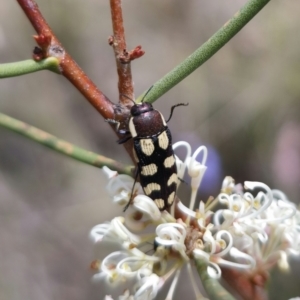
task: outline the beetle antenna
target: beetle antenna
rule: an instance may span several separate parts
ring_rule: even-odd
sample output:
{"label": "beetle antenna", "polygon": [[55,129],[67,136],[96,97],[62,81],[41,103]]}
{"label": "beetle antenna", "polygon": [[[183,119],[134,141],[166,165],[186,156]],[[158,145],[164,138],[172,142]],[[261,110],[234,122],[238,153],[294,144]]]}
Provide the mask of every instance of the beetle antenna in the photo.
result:
{"label": "beetle antenna", "polygon": [[142,104],[144,100],[147,95],[154,86],[153,84],[147,91],[143,97],[141,101]]}
{"label": "beetle antenna", "polygon": [[165,122],[168,123],[172,117],[174,109],[179,106],[188,106],[189,103],[178,103],[180,104],[173,105],[171,108],[171,112],[169,117],[167,121]]}
{"label": "beetle antenna", "polygon": [[126,95],[124,94],[120,94],[120,96],[124,96],[126,98],[130,100],[135,104],[136,104],[135,101]]}

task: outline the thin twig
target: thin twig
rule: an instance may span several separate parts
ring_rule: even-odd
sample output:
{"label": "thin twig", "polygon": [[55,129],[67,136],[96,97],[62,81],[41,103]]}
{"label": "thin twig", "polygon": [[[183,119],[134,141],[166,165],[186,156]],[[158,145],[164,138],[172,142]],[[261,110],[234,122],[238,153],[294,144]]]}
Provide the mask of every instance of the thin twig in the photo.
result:
{"label": "thin twig", "polygon": [[59,59],[61,72],[85,97],[97,110],[105,119],[114,118],[114,106],[108,99],[96,86],[81,69],[72,58],[65,50],[60,43],[45,20],[38,8],[38,7],[34,0],[17,0],[26,15],[38,34],[35,38],[41,48],[44,52],[45,56],[44,58],[53,56]]}
{"label": "thin twig", "polygon": [[268,295],[267,290],[265,289],[269,274],[265,270],[253,272],[251,274],[231,268],[222,268],[222,277],[232,289],[236,291],[240,295],[243,300],[268,300]]}
{"label": "thin twig", "polygon": [[112,45],[114,50],[116,61],[118,76],[119,79],[118,86],[120,97],[120,101],[125,104],[130,101],[124,95],[132,99],[134,98],[134,94],[132,81],[131,66],[130,59],[126,59],[127,54],[128,55],[126,47],[125,33],[123,23],[122,9],[121,4],[121,0],[110,0],[111,13],[113,30],[113,35],[114,36],[110,37],[109,44]]}
{"label": "thin twig", "polygon": [[10,130],[14,131],[43,145],[65,155],[77,160],[96,167],[101,168],[105,166],[122,174],[127,174],[132,176],[132,166],[125,165],[114,160],[97,154],[76,146],[70,143],[58,138],[48,133],[30,125],[18,120],[1,113],[0,114],[0,125]]}
{"label": "thin twig", "polygon": [[109,39],[109,44],[113,47],[115,55],[118,75],[119,80],[118,85],[119,92],[120,98],[120,102],[125,105],[132,106],[132,102],[127,98],[134,99],[134,92],[132,79],[131,66],[131,61],[143,55],[145,53],[141,48],[141,46],[137,46],[134,50],[128,52],[126,46],[125,33],[123,23],[122,9],[121,4],[121,0],[110,0],[111,13],[112,19],[113,31],[113,35]]}
{"label": "thin twig", "polygon": [[[40,48],[37,56],[35,52],[33,58],[40,59],[53,56],[59,60],[59,65],[61,72],[85,97],[97,110],[106,119],[115,119],[121,123],[120,128],[126,128],[129,112],[124,106],[118,106],[114,104],[102,93],[85,73],[81,69],[72,58],[65,50],[54,34],[39,10],[37,5],[34,0],[17,0],[23,10],[36,31],[38,35],[34,37]],[[124,144],[124,147],[134,162],[132,151],[132,144],[129,142]],[[111,126],[114,131],[118,134],[115,126]]]}

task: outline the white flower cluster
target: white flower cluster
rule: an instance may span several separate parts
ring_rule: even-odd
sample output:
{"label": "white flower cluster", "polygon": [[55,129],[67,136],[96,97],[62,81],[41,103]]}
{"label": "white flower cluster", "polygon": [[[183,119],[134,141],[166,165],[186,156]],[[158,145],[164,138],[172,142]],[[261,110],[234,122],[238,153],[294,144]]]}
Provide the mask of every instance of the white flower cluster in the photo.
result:
{"label": "white flower cluster", "polygon": [[[191,283],[197,299],[204,299],[195,283],[192,273],[192,259],[202,259],[208,264],[207,273],[214,278],[219,278],[222,272],[220,267],[234,268],[250,272],[255,272],[256,268],[268,270],[277,263],[284,268],[288,267],[287,258],[288,254],[299,254],[300,246],[300,215],[294,204],[289,201],[283,193],[277,190],[271,190],[264,184],[257,182],[245,182],[245,189],[253,192],[244,192],[242,186],[234,184],[234,180],[230,177],[225,178],[220,194],[215,199],[211,198],[204,204],[201,200],[198,209],[194,210],[195,201],[200,184],[206,169],[207,148],[201,146],[192,154],[190,145],[184,142],[174,144],[174,149],[185,146],[187,154],[183,162],[176,156],[178,175],[182,179],[186,171],[191,179],[191,196],[189,209],[177,199],[170,212],[165,211],[160,212],[153,200],[143,194],[141,186],[137,183],[133,192],[134,197],[130,206],[123,217],[116,217],[112,221],[95,226],[91,231],[91,236],[94,242],[106,243],[111,242],[118,243],[120,247],[119,251],[113,252],[103,259],[99,267],[99,273],[94,276],[111,284],[123,283],[134,279],[135,283],[131,293],[127,289],[119,299],[154,299],[160,289],[169,278],[173,277],[173,281],[166,299],[172,299],[182,268],[187,267]],[[105,167],[103,169],[109,178],[108,191],[114,202],[124,206],[130,201],[133,179],[126,175],[119,175]],[[218,203],[226,207],[213,212],[212,210]],[[202,161],[198,162],[196,158],[202,152]],[[105,299],[112,299],[110,295]]]}
{"label": "white flower cluster", "polygon": [[252,269],[258,269],[267,271],[277,263],[281,268],[285,269],[289,268],[287,258],[289,254],[300,255],[300,213],[294,204],[288,200],[286,196],[279,190],[271,190],[267,185],[257,182],[244,182],[245,190],[258,191],[255,197],[251,192],[245,192],[238,186],[234,186],[234,180],[230,177],[226,177],[223,183],[222,192],[218,197],[219,202],[227,206],[227,208],[218,210],[214,215],[214,221],[215,227],[219,230],[226,230],[231,233],[233,240],[233,246],[248,254],[254,259],[255,263]]}

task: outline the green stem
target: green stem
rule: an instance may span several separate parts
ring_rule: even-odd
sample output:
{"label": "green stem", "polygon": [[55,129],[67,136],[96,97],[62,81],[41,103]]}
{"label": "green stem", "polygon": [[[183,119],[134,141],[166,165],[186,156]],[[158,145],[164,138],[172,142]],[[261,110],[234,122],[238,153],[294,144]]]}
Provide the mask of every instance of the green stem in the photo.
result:
{"label": "green stem", "polygon": [[[239,10],[229,21],[224,24],[222,28],[217,31],[212,37],[180,64],[158,81],[156,82],[151,90],[145,98],[145,102],[149,102],[152,103],[194,71],[203,64],[228,42],[233,37],[263,8],[270,0],[249,0],[244,7]],[[142,95],[137,98],[137,102],[140,102],[146,92],[146,90]]]}
{"label": "green stem", "polygon": [[37,128],[15,119],[8,116],[4,114],[0,113],[0,125],[8,129],[16,132],[39,143],[56,151],[66,155],[72,158],[99,168],[106,166],[113,170],[118,172],[124,174],[132,175],[132,166],[124,165],[114,160],[83,149],[63,140],[60,139],[48,133]]}
{"label": "green stem", "polygon": [[0,64],[0,78],[4,78],[24,75],[27,74],[43,70],[49,70],[57,73],[60,74],[59,61],[57,58],[53,57],[49,57],[40,61],[36,61],[31,59],[17,62],[10,63]]}
{"label": "green stem", "polygon": [[201,279],[202,284],[206,291],[207,295],[208,295],[210,300],[233,300],[235,299],[231,294],[227,292],[227,290],[222,287],[217,279],[214,279],[209,276],[207,272],[207,262],[203,260],[199,259],[195,259],[195,263],[196,265],[197,271]]}

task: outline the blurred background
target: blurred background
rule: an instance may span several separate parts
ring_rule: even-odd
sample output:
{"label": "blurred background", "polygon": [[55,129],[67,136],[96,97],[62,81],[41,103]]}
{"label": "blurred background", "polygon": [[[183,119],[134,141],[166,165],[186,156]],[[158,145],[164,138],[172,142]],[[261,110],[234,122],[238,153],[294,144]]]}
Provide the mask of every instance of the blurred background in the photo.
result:
{"label": "blurred background", "polygon": [[[168,117],[171,105],[181,102],[189,102],[189,106],[177,109],[169,125],[174,141],[187,140],[195,149],[202,144],[209,148],[208,169],[198,198],[205,200],[210,195],[217,196],[224,176],[230,175],[240,182],[247,180],[264,182],[271,187],[283,190],[292,201],[299,204],[300,188],[300,49],[299,20],[300,2],[292,0],[273,0],[242,31],[204,65],[156,102],[155,107]],[[91,282],[90,262],[97,258],[94,246],[87,236],[93,226],[121,214],[122,209],[113,205],[105,191],[106,180],[101,170],[69,159],[0,127],[0,299],[46,300],[51,299],[102,299],[104,293],[100,285]],[[136,97],[143,92],[201,45],[232,16],[247,1],[241,0],[188,0],[154,0],[150,1],[128,0],[123,2],[123,8],[128,50],[140,44],[147,54],[132,63]],[[84,148],[129,164],[129,157],[116,142],[116,137],[97,112],[65,78],[45,71],[20,77],[0,80],[0,111]],[[118,100],[117,79],[113,50],[107,44],[108,36],[112,34],[109,1],[82,0],[38,0],[38,5],[55,33],[67,50],[104,93],[113,101]],[[32,37],[35,33],[16,1],[0,1],[0,63],[30,59],[35,43]],[[286,299],[300,294],[299,282],[299,262],[292,264],[292,274],[274,273],[270,288],[270,299]]]}

